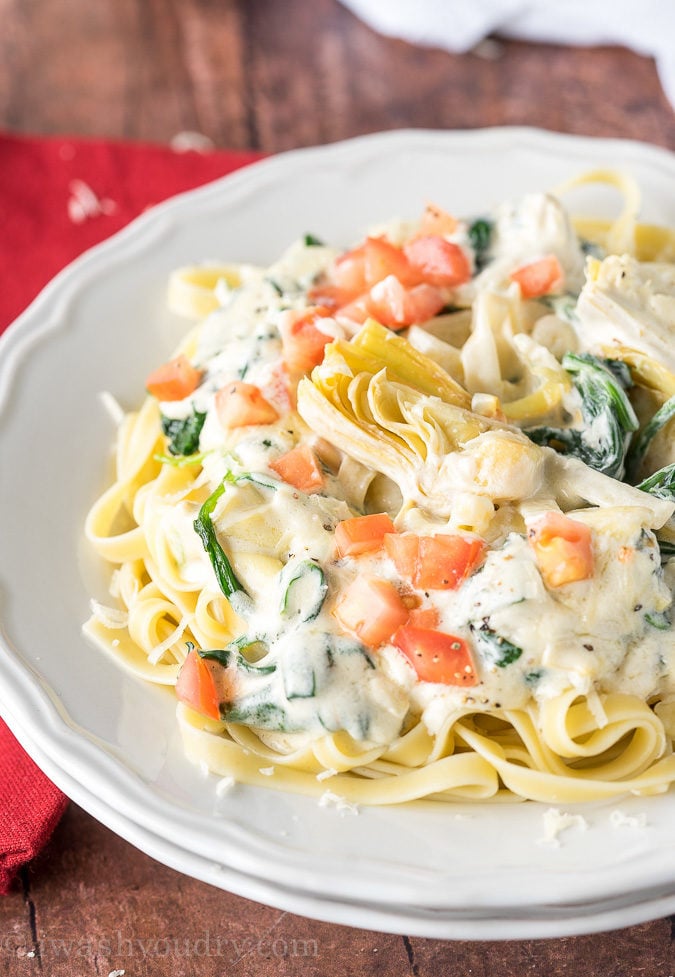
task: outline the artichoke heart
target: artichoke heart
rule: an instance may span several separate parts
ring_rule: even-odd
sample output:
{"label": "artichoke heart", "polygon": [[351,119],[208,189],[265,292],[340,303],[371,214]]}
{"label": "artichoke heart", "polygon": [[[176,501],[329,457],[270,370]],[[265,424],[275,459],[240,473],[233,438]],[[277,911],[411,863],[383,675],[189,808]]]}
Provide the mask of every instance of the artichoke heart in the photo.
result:
{"label": "artichoke heart", "polygon": [[653,357],[670,371],[675,370],[675,354],[673,350],[675,311],[675,272],[672,264],[660,262],[639,262],[628,255],[610,255],[601,262],[589,260],[587,281],[580,295],[577,307],[580,340],[587,346],[627,346],[649,357]]}
{"label": "artichoke heart", "polygon": [[331,363],[339,356],[352,374],[363,371],[373,374],[383,368],[387,369],[389,378],[413,387],[422,393],[436,396],[445,402],[467,408],[471,406],[471,397],[465,388],[434,360],[417,349],[404,338],[370,318],[350,342],[336,340],[328,350]]}
{"label": "artichoke heart", "polygon": [[564,511],[582,504],[647,506],[652,527],[661,526],[672,514],[674,505],[594,471],[578,459],[557,454],[553,449],[535,444],[518,428],[467,409],[469,397],[457,382],[402,338],[371,320],[350,343],[339,340],[327,346],[323,362],[298,385],[298,411],[309,427],[319,434],[329,431],[332,443],[357,462],[388,477],[400,489],[404,507],[417,506],[438,518],[449,518],[458,493],[470,492],[497,502],[520,502],[538,495],[553,499]]}
{"label": "artichoke heart", "polygon": [[427,367],[427,358],[400,337],[370,321],[351,343],[338,341],[328,346],[322,364],[298,385],[298,410],[307,424],[317,432],[330,430],[333,443],[357,461],[387,476],[399,486],[405,503],[413,503],[439,516],[449,516],[455,491],[477,491],[494,499],[521,498],[537,489],[542,468],[541,450],[516,429],[468,410],[469,395],[435,364]]}

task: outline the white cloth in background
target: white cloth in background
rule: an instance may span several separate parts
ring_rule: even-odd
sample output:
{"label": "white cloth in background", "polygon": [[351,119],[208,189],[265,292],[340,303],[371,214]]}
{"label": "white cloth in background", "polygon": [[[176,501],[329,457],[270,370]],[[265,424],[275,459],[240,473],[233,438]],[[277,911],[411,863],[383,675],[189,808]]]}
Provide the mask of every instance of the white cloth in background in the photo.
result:
{"label": "white cloth in background", "polygon": [[441,47],[456,53],[468,51],[490,34],[539,42],[576,45],[621,45],[655,59],[662,87],[675,109],[675,0],[342,0],[343,4],[378,32],[422,45]]}

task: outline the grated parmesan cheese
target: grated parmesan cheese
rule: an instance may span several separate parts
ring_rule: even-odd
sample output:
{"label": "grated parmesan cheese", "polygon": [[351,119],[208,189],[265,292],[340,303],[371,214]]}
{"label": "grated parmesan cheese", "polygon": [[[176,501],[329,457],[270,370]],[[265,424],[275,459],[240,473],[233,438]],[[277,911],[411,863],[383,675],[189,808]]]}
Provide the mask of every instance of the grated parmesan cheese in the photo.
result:
{"label": "grated parmesan cheese", "polygon": [[157,664],[169,648],[180,639],[183,633],[192,620],[192,615],[184,615],[176,627],[162,642],[155,646],[148,656],[148,661],[152,664]]}
{"label": "grated parmesan cheese", "polygon": [[128,613],[121,609],[107,606],[92,598],[90,601],[90,607],[94,618],[98,621],[105,627],[111,629],[125,629],[128,625]]}
{"label": "grated parmesan cheese", "polygon": [[259,768],[259,773],[265,776],[273,776],[275,772],[275,766],[269,766],[271,767]]}
{"label": "grated parmesan cheese", "polygon": [[318,807],[326,807],[333,806],[343,815],[347,813],[355,815],[359,813],[358,805],[352,804],[343,797],[330,791],[325,791],[319,800]]}
{"label": "grated parmesan cheese", "polygon": [[613,828],[627,827],[632,829],[645,828],[647,824],[646,814],[642,813],[635,816],[628,816],[618,809],[611,812],[609,819],[610,823]]}
{"label": "grated parmesan cheese", "polygon": [[337,775],[338,771],[332,768],[327,768],[321,772],[316,775],[316,780],[321,781],[325,780]]}
{"label": "grated parmesan cheese", "polygon": [[560,847],[559,834],[568,829],[575,827],[582,831],[588,830],[588,823],[583,816],[570,814],[566,812],[562,812],[555,808],[551,808],[542,814],[544,825],[544,834],[536,843],[540,845],[548,844],[554,847]]}
{"label": "grated parmesan cheese", "polygon": [[194,131],[181,131],[172,137],[170,141],[170,147],[174,152],[181,153],[189,151],[203,152],[209,152],[215,148],[213,141],[207,136],[202,133]]}
{"label": "grated parmesan cheese", "polygon": [[215,786],[215,792],[218,797],[221,797],[225,795],[232,789],[236,782],[234,777],[230,776],[227,776],[220,779]]}
{"label": "grated parmesan cheese", "polygon": [[98,198],[92,188],[82,180],[77,179],[70,181],[69,190],[71,195],[67,202],[67,210],[70,220],[76,224],[80,224],[91,218],[103,215],[108,216],[113,214],[117,209],[117,203],[107,198]]}

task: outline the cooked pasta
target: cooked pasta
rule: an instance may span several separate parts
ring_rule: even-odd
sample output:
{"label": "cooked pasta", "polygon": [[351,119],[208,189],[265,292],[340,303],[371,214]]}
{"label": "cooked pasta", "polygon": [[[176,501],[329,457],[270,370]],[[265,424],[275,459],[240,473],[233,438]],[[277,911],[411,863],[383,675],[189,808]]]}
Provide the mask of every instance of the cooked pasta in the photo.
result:
{"label": "cooked pasta", "polygon": [[[573,802],[666,791],[675,778],[675,641],[671,618],[675,577],[675,358],[675,233],[639,223],[639,190],[627,174],[595,170],[548,194],[532,194],[467,220],[430,205],[418,219],[389,222],[343,253],[307,235],[270,267],[214,265],[177,269],[168,286],[172,310],[197,321],[174,356],[147,377],[147,399],[118,428],[115,483],[92,505],[85,532],[95,550],[113,565],[110,607],[94,600],[85,632],[135,676],[174,689],[186,755],[218,775],[266,787],[372,805],[431,800]],[[571,187],[598,180],[619,189],[625,203],[615,222],[570,217],[562,202]]]}

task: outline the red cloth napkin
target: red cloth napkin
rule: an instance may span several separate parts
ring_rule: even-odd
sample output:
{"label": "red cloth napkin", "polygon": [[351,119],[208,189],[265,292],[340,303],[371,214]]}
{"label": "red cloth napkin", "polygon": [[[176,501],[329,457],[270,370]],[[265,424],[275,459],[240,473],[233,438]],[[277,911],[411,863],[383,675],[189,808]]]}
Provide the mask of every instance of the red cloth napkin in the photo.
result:
{"label": "red cloth napkin", "polygon": [[242,151],[176,152],[167,147],[58,138],[38,139],[0,134],[0,267],[4,270],[0,294],[0,331],[20,313],[44,285],[63,267],[86,249],[108,237],[152,205],[180,192],[213,180],[259,158],[260,154]]}
{"label": "red cloth napkin", "polygon": [[[31,138],[0,134],[0,267],[3,271],[0,292],[0,332],[17,317],[55,273],[85,250],[111,235],[153,204],[224,175],[260,157],[257,153],[240,151],[178,152],[166,147],[64,138]],[[8,893],[18,870],[44,848],[68,801],[34,764],[0,718],[0,893]]]}
{"label": "red cloth napkin", "polygon": [[67,805],[67,799],[45,776],[25,752],[4,723],[0,720],[0,835],[0,894],[8,893],[19,869],[33,858],[46,843]]}

